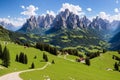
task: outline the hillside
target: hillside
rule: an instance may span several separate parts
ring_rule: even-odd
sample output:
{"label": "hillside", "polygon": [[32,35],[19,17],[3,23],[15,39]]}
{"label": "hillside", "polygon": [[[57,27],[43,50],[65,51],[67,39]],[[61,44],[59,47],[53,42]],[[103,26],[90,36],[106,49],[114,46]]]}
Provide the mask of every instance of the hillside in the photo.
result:
{"label": "hillside", "polygon": [[[41,80],[47,79],[48,76],[51,80],[57,80],[55,79],[60,80],[96,80],[96,76],[97,78],[97,80],[119,80],[120,76],[119,75],[120,73],[115,71],[107,71],[107,68],[112,68],[113,70],[113,65],[115,61],[111,58],[113,54],[118,55],[118,54],[113,52],[109,52],[105,54],[104,54],[101,56],[92,60],[91,61],[91,66],[87,66],[83,64],[69,61],[63,59],[57,58],[55,58],[55,64],[50,66],[44,70],[40,71],[35,71],[27,73],[24,73],[20,75],[24,80],[32,79],[34,80],[43,79]],[[49,58],[53,58],[52,56]],[[37,77],[38,75],[39,77],[39,78]],[[34,76],[31,76],[32,75]],[[26,77],[27,76],[29,77]]]}
{"label": "hillside", "polygon": [[115,36],[114,35],[110,41],[109,41],[111,44],[111,48],[109,49],[116,50],[120,50],[120,32],[118,32]]}
{"label": "hillside", "polygon": [[100,41],[105,41],[102,39],[102,35],[96,31],[92,29],[78,29],[80,30],[75,29],[71,30],[67,29],[64,30],[63,28],[62,30],[60,30],[51,34],[49,34],[47,35],[47,39],[45,39],[49,41],[47,42],[53,45],[58,46],[62,48],[71,47],[82,46],[86,46],[86,47],[90,45],[97,46],[99,45]]}
{"label": "hillside", "polygon": [[99,31],[91,29],[72,29],[74,30],[66,29],[65,30],[63,29],[59,30],[53,33],[44,35],[30,34],[32,33],[28,34],[25,34],[17,32],[13,32],[5,29],[1,27],[0,31],[1,33],[0,37],[1,36],[0,40],[5,41],[9,41],[17,43],[22,45],[27,44],[34,46],[36,42],[41,42],[45,43],[50,44],[59,48],[74,47],[80,46],[85,47],[89,47],[90,45],[97,46],[98,46],[102,47],[103,45],[101,46],[100,43],[101,42],[105,43],[107,44],[102,37],[102,34],[99,33]]}
{"label": "hillside", "polygon": [[[119,75],[120,73],[116,71],[108,71],[105,69],[109,68],[114,69],[113,65],[116,61],[112,59],[112,55],[116,55],[120,57],[120,55],[115,52],[108,52],[104,54],[99,57],[95,58],[91,60],[91,66],[87,66],[83,64],[78,62],[74,62],[77,57],[73,56],[70,55],[66,56],[66,59],[61,57],[63,56],[61,55],[59,55],[60,57],[52,55],[46,52],[42,51],[29,47],[30,48],[25,48],[24,46],[20,46],[16,44],[10,42],[6,45],[9,50],[10,54],[10,61],[11,63],[9,68],[5,68],[1,66],[1,68],[0,75],[1,75],[12,72],[16,71],[25,70],[29,68],[30,68],[32,62],[34,62],[35,66],[35,68],[39,68],[45,65],[47,63],[45,62],[41,62],[43,55],[43,53],[46,53],[48,55],[48,59],[50,63],[53,59],[55,62],[55,64],[52,64],[45,69],[40,71],[32,71],[27,73],[23,73],[20,75],[24,80],[28,80],[30,79],[35,80],[39,80],[39,79],[43,80],[47,78],[48,77],[53,80],[68,80],[73,79],[78,80],[82,79],[87,80],[96,80],[96,76],[97,78],[97,80],[105,80],[103,79],[110,80],[119,80],[120,76]],[[28,64],[24,64],[16,62],[15,63],[15,58],[16,54],[20,54],[20,52],[24,52],[27,55],[28,59]],[[1,43],[4,48],[4,42],[1,42]],[[36,55],[36,59],[34,58]],[[73,61],[68,61],[71,60]]]}
{"label": "hillside", "polygon": [[9,31],[5,29],[1,26],[0,27],[0,40],[10,40],[9,33]]}

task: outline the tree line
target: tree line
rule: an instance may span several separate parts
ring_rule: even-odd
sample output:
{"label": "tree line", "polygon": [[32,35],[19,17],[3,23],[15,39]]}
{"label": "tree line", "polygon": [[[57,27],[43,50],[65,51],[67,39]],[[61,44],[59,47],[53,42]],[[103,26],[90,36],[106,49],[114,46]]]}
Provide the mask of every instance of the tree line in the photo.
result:
{"label": "tree line", "polygon": [[5,46],[2,52],[2,45],[0,43],[0,58],[2,61],[2,65],[8,68],[10,65],[10,54],[8,48]]}
{"label": "tree line", "polygon": [[54,55],[57,55],[58,53],[58,51],[56,47],[53,47],[48,44],[43,43],[39,42],[37,43],[36,44],[36,48],[41,50],[42,51],[46,51]]}
{"label": "tree line", "polygon": [[25,64],[29,63],[28,62],[28,60],[27,55],[22,52],[21,51],[19,56],[17,53],[15,61],[18,62]]}
{"label": "tree line", "polygon": [[71,55],[78,56],[80,56],[77,49],[62,49],[64,50],[60,50],[63,54],[67,53]]}

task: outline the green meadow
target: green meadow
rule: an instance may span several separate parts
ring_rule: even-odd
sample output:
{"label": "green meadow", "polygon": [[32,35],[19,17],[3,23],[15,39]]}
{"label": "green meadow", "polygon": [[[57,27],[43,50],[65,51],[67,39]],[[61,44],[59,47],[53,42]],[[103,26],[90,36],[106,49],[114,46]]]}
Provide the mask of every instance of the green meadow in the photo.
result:
{"label": "green meadow", "polygon": [[[114,63],[118,61],[112,59],[112,55],[115,55],[120,57],[120,53],[119,55],[117,52],[108,51],[107,53],[103,54],[100,56],[90,60],[91,64],[92,65],[88,66],[82,63],[78,62],[75,61],[76,57],[77,59],[78,57],[70,55],[67,55],[64,59],[65,55],[54,56],[47,52],[41,51],[37,49],[31,47],[27,48],[24,47],[17,44],[11,43],[10,42],[6,45],[9,50],[10,54],[10,67],[6,68],[5,69],[2,65],[1,67],[4,69],[0,69],[0,76],[7,74],[11,72],[19,71],[24,70],[26,70],[30,68],[32,62],[34,62],[35,65],[35,69],[43,67],[43,66],[47,63],[42,61],[43,59],[43,53],[46,53],[48,57],[49,62],[51,63],[53,59],[55,62],[55,64],[48,65],[44,70],[37,70],[29,72],[21,73],[20,76],[23,80],[47,80],[49,78],[51,80],[120,80],[120,72],[116,71],[113,71],[114,67]],[[16,62],[15,59],[16,55],[19,54],[21,53],[19,52],[23,52],[27,55],[28,59],[28,64],[24,64]],[[3,49],[5,45],[4,42],[0,42],[2,43],[2,44]],[[109,68],[113,70],[112,71],[108,71],[107,69]],[[36,55],[36,59],[34,58]],[[70,61],[71,60],[73,61]]]}

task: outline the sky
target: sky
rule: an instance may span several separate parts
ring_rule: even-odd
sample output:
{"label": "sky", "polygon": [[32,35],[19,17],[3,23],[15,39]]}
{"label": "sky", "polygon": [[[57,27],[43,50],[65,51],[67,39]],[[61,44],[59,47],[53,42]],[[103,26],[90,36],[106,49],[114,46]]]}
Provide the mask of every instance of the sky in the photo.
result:
{"label": "sky", "polygon": [[60,11],[64,11],[67,8],[72,12],[80,16],[81,17],[85,15],[86,16],[90,19],[91,19],[97,16],[101,17],[101,18],[109,20],[111,23],[114,20],[120,20],[120,0],[0,0],[0,21],[4,21],[10,23],[11,23],[17,27],[20,26],[22,26],[26,19],[33,15],[35,16],[44,15],[47,13],[53,15],[53,16],[57,15]]}

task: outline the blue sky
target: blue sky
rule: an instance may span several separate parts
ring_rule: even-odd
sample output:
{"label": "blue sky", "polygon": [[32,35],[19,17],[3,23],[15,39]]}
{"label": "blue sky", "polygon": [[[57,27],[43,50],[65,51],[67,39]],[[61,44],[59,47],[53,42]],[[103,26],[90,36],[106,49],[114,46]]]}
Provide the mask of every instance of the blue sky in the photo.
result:
{"label": "blue sky", "polygon": [[[75,13],[77,13],[77,11],[80,11],[81,14],[78,15],[85,15],[90,18],[94,17],[98,15],[103,18],[112,20],[113,19],[117,20],[120,15],[120,4],[119,0],[0,0],[0,20],[5,20],[6,18],[8,22],[11,22],[15,24],[22,24],[25,20],[27,18],[32,15],[36,15],[37,16],[39,15],[48,13],[56,15],[59,11],[64,10],[66,7],[67,5],[67,8],[72,8]],[[18,19],[18,23],[17,21]],[[29,11],[30,10],[32,11]],[[15,21],[17,22],[14,22]]]}

